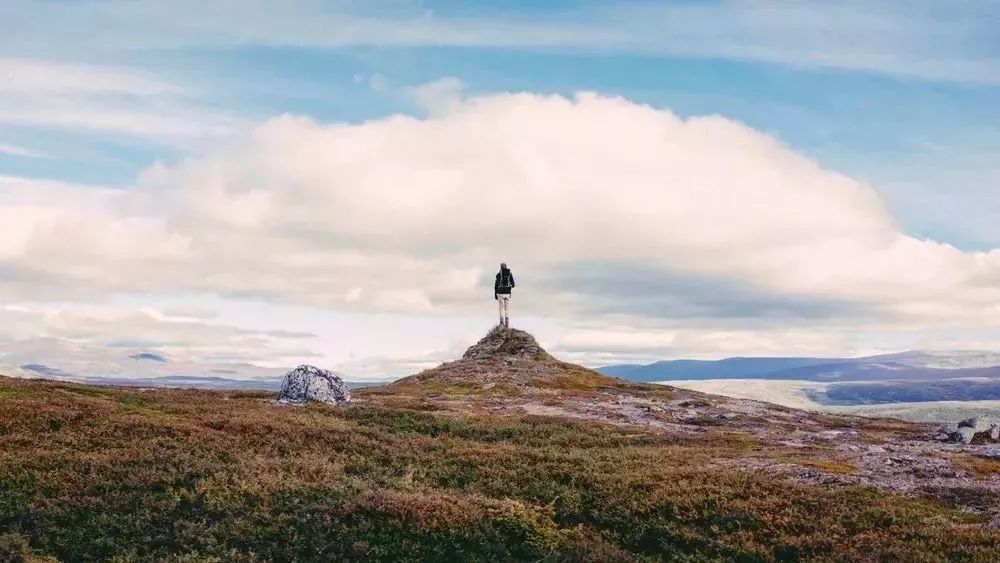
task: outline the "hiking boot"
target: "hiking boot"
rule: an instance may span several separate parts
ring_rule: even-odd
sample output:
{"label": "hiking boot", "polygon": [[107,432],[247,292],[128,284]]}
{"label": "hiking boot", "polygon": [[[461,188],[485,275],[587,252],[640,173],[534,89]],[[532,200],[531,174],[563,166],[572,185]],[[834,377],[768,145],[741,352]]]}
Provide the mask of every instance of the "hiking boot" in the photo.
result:
{"label": "hiking boot", "polygon": [[504,320],[504,324],[505,328],[509,328],[509,318],[505,318]]}

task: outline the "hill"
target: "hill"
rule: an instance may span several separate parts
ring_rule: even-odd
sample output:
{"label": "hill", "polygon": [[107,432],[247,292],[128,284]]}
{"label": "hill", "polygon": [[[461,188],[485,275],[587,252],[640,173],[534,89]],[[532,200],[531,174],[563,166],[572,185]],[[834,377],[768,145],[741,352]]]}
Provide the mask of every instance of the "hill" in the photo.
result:
{"label": "hill", "polygon": [[466,391],[481,390],[485,391],[519,393],[531,390],[553,389],[571,389],[586,390],[628,388],[631,384],[617,378],[607,376],[581,366],[558,361],[545,351],[530,334],[519,330],[496,327],[477,343],[468,349],[460,359],[393,382],[388,388],[398,392],[416,388],[424,392],[435,390]]}
{"label": "hill", "polygon": [[526,333],[507,331],[488,335],[460,359],[384,387],[355,391],[355,401],[343,406],[279,407],[268,393],[169,389],[143,390],[0,378],[0,560],[28,559],[150,561],[456,561],[732,561],[803,560],[992,561],[1000,550],[1000,465],[989,446],[936,443],[932,427],[889,420],[815,414],[763,403],[618,380],[552,358]]}
{"label": "hill", "polygon": [[924,381],[978,377],[995,378],[1000,379],[1000,355],[982,352],[940,352],[936,353],[913,351],[903,353],[855,358],[757,357],[739,357],[713,361],[695,360],[671,360],[655,362],[647,365],[627,364],[602,367],[596,370],[604,374],[631,380],[648,382],[678,380],[723,379],[779,379],[813,381],[869,381],[914,380]]}

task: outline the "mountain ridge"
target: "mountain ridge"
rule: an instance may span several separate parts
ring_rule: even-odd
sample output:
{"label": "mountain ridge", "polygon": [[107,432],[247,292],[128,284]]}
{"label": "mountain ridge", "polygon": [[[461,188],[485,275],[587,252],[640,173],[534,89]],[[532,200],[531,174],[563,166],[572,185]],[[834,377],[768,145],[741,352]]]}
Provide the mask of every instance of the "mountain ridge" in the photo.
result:
{"label": "mountain ridge", "polygon": [[[891,354],[884,354],[855,358],[772,357],[734,357],[717,360],[664,360],[646,364],[623,364],[598,367],[596,371],[634,381],[650,382],[676,380],[723,379],[791,379],[813,381],[865,381],[929,379],[972,377],[1000,377],[1000,354],[970,351],[932,352],[915,350]],[[953,365],[949,369],[941,365]]]}

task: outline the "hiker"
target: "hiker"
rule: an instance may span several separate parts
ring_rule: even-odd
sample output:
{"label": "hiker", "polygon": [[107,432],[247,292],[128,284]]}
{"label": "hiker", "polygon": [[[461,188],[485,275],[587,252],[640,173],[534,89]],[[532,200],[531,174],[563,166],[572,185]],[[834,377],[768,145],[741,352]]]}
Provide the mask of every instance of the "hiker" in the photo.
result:
{"label": "hiker", "polygon": [[511,291],[515,285],[513,274],[503,262],[500,266],[500,270],[496,275],[495,288],[495,298],[498,302],[499,309],[500,325],[509,328],[509,307],[511,296]]}

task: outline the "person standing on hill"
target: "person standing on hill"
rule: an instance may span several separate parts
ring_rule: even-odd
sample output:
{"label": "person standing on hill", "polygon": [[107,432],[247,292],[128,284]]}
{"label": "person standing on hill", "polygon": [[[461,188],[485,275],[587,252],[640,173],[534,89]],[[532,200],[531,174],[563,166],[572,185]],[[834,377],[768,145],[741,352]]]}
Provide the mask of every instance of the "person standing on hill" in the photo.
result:
{"label": "person standing on hill", "polygon": [[515,285],[513,274],[505,262],[500,265],[500,270],[496,275],[496,279],[494,288],[495,292],[495,298],[498,302],[499,309],[500,325],[509,328],[509,306],[511,298],[511,292]]}

